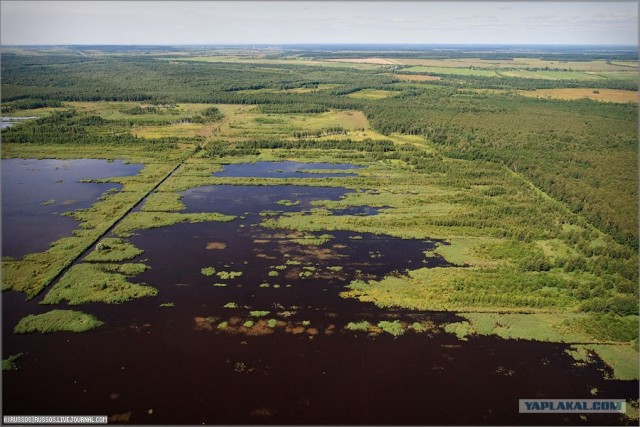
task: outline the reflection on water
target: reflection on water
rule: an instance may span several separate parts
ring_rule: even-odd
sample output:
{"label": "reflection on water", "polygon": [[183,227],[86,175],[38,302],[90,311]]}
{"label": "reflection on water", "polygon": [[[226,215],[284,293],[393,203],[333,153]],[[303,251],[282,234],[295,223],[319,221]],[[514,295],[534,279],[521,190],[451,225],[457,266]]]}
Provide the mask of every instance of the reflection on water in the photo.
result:
{"label": "reflection on water", "polygon": [[[473,337],[465,342],[441,331],[437,325],[460,320],[455,314],[384,309],[339,296],[351,279],[372,279],[421,267],[448,266],[442,259],[423,255],[440,242],[343,231],[306,233],[263,228],[264,214],[279,215],[311,209],[313,200],[338,200],[352,189],[292,186],[219,186],[198,187],[183,193],[188,212],[214,211],[241,216],[233,222],[186,224],[140,231],[129,240],[146,252],[138,258],[152,267],[134,280],[156,285],[160,296],[133,301],[117,306],[90,304],[81,307],[107,323],[102,327],[84,334],[14,335],[10,329],[23,314],[49,310],[12,292],[5,294],[4,345],[9,352],[25,352],[20,371],[5,373],[3,402],[6,413],[109,414],[112,421],[140,424],[448,424],[557,425],[622,423],[619,415],[518,415],[518,398],[593,398],[594,388],[598,397],[623,398],[637,397],[637,382],[604,380],[604,366],[596,363],[575,367],[563,344],[503,340],[495,337]],[[360,215],[372,212],[360,207],[334,214]],[[384,328],[395,323],[401,330],[396,338]],[[243,165],[246,174],[252,166]]]}
{"label": "reflection on water", "polygon": [[5,129],[22,122],[28,120],[36,119],[38,117],[0,117],[0,129]]}
{"label": "reflection on water", "polygon": [[3,159],[1,164],[2,212],[2,256],[20,257],[26,254],[46,250],[52,242],[62,237],[69,236],[77,226],[78,222],[61,214],[68,211],[89,207],[103,194],[107,191],[121,188],[119,184],[80,183],[84,179],[99,179],[117,176],[135,175],[142,169],[141,165],[126,164],[120,161],[93,160],[89,159],[65,160]]}

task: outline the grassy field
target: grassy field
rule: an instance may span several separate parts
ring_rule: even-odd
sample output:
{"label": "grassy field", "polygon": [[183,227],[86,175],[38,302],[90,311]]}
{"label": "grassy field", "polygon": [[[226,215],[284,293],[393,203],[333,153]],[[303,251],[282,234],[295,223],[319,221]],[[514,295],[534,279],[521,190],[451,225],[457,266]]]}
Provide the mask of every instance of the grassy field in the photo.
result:
{"label": "grassy field", "polygon": [[608,62],[603,60],[585,61],[555,61],[532,58],[519,58],[499,60],[495,59],[466,58],[452,59],[430,59],[408,58],[396,58],[395,61],[400,64],[407,65],[434,67],[466,68],[471,67],[491,69],[509,69],[513,68],[528,69],[543,69],[545,68],[578,71],[587,71],[591,72],[610,71],[638,71],[638,63],[633,61]]}
{"label": "grassy field", "polygon": [[471,76],[494,77],[498,75],[495,71],[491,70],[465,67],[467,68],[459,68],[436,66],[412,66],[407,68],[403,68],[400,72],[415,73],[449,74],[454,75]]}
{"label": "grassy field", "polygon": [[638,92],[622,90],[604,89],[574,88],[566,88],[564,89],[540,89],[532,91],[519,91],[521,95],[532,97],[543,98],[571,100],[582,99],[591,99],[606,102],[611,102],[624,103],[629,102],[638,103]]}
{"label": "grassy field", "polygon": [[603,75],[585,72],[571,71],[558,71],[536,70],[502,70],[498,72],[500,76],[509,77],[516,77],[534,79],[539,79],[560,80],[564,79],[587,80],[598,80],[607,78]]}
{"label": "grassy field", "polygon": [[373,100],[385,98],[393,95],[398,93],[392,91],[371,89],[364,89],[359,91],[348,94],[347,96],[351,98],[367,99],[371,99]]}
{"label": "grassy field", "polygon": [[176,104],[158,105],[136,102],[69,102],[64,104],[67,107],[74,108],[84,113],[97,115],[108,120],[126,120],[133,123],[140,122],[154,122],[163,123],[167,121],[173,121],[177,122],[188,119],[199,114],[212,105],[206,104]]}
{"label": "grassy field", "polygon": [[442,78],[438,76],[423,75],[401,74],[393,74],[393,76],[402,80],[411,81],[434,81],[439,80]]}

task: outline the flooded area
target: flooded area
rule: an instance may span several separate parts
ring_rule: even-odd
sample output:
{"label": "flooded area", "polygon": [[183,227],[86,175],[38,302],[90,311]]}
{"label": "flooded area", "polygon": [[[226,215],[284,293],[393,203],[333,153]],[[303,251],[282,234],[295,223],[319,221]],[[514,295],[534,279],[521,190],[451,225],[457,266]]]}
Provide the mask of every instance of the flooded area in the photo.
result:
{"label": "flooded area", "polygon": [[108,183],[92,183],[80,182],[83,180],[135,175],[142,169],[142,165],[128,164],[121,161],[112,161],[87,159],[69,160],[3,159],[1,164],[2,212],[2,255],[18,258],[30,253],[45,251],[53,241],[71,234],[79,222],[62,214],[66,212],[89,207],[102,195],[109,191],[117,191],[122,187],[118,184]]}
{"label": "flooded area", "polygon": [[[339,296],[353,279],[369,280],[422,267],[448,267],[444,258],[424,255],[444,241],[401,239],[386,235],[345,231],[307,233],[263,227],[264,218],[313,209],[315,200],[337,200],[355,190],[341,187],[315,187],[292,185],[235,186],[225,185],[196,187],[182,193],[187,213],[216,212],[238,216],[233,222],[186,223],[136,232],[128,241],[146,252],[132,261],[145,263],[151,268],[131,280],[156,286],[159,296],[130,301],[120,305],[88,304],[78,307],[105,322],[103,326],[90,332],[16,335],[10,331],[22,316],[67,305],[43,306],[14,292],[3,293],[3,330],[3,348],[23,352],[18,371],[4,372],[3,399],[6,414],[106,414],[115,422],[138,424],[328,424],[401,425],[448,424],[533,425],[620,424],[619,415],[574,415],[518,414],[518,398],[593,398],[594,389],[602,396],[622,398],[637,397],[637,382],[604,379],[609,369],[599,362],[577,367],[563,344],[505,340],[495,337],[472,337],[466,342],[442,331],[439,325],[461,319],[453,313],[387,309]],[[228,165],[217,176],[318,177],[320,169],[357,171],[348,165],[265,162],[260,164]],[[377,208],[359,207],[332,211],[332,215],[376,215]]]}

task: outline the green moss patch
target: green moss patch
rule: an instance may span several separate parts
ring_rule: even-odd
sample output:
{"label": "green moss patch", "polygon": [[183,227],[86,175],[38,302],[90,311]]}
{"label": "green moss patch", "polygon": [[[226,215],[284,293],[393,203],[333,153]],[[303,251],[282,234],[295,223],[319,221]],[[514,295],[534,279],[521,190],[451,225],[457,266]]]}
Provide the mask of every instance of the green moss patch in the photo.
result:
{"label": "green moss patch", "polygon": [[14,329],[14,333],[29,333],[36,332],[47,333],[60,331],[79,332],[88,331],[104,324],[93,316],[80,311],[70,310],[53,310],[42,314],[34,315],[29,315],[20,320]]}
{"label": "green moss patch", "polygon": [[19,368],[16,362],[23,354],[24,353],[17,353],[19,354],[10,355],[7,359],[3,359],[2,362],[2,370],[5,371],[15,371],[19,369]]}
{"label": "green moss patch", "polygon": [[118,262],[131,260],[144,253],[144,251],[127,242],[117,238],[103,238],[96,246],[94,250],[85,259],[85,261],[94,262]]}
{"label": "green moss patch", "polygon": [[102,302],[112,304],[118,304],[132,299],[157,295],[158,290],[150,286],[132,283],[127,280],[127,276],[138,274],[148,268],[142,264],[125,264],[121,265],[111,264],[98,264],[82,263],[73,266],[56,284],[43,299],[42,304],[56,304],[66,300],[71,305],[75,305],[93,302]]}

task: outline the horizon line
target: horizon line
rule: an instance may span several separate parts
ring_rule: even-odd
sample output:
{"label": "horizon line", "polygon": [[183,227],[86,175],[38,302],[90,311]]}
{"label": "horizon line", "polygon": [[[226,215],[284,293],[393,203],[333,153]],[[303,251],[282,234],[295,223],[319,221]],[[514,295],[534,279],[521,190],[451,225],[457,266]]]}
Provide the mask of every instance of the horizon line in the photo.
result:
{"label": "horizon line", "polygon": [[275,43],[254,43],[244,42],[242,43],[153,43],[131,43],[127,44],[115,43],[89,43],[85,44],[69,43],[53,43],[5,44],[0,44],[0,48],[9,47],[65,47],[90,46],[94,47],[103,46],[158,47],[190,47],[195,46],[208,47],[231,46],[259,46],[263,47],[270,46],[545,46],[550,47],[554,46],[561,47],[567,46],[580,47],[638,47],[638,43],[634,44],[595,44],[573,43],[495,43],[488,42],[484,43],[448,43],[444,42],[430,43],[398,42],[383,43],[375,42],[354,42],[350,43],[336,42],[297,42]]}

